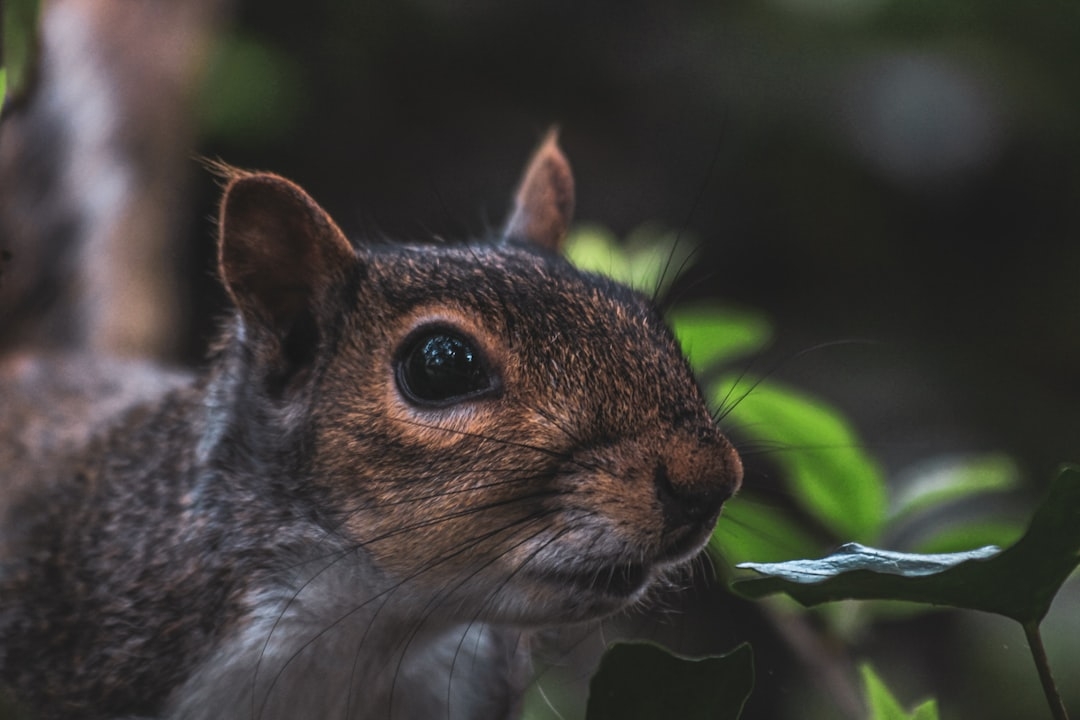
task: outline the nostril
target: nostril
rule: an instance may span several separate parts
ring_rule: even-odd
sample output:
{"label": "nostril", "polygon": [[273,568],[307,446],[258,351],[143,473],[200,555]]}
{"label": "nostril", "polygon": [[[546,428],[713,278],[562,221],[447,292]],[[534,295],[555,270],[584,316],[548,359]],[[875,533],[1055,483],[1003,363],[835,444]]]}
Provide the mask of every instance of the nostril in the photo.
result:
{"label": "nostril", "polygon": [[662,461],[654,469],[654,483],[656,495],[664,517],[664,524],[669,530],[715,518],[724,502],[732,495],[731,488],[725,483],[707,484],[703,487],[697,487],[693,485],[677,486],[672,482],[668,468]]}

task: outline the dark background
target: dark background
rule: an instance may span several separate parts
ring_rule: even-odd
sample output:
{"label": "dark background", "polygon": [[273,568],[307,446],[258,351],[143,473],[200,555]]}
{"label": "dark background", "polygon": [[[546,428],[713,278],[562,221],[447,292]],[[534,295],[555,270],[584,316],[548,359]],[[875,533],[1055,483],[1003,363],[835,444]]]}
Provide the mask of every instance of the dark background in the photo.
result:
{"label": "dark background", "polygon": [[[451,2],[446,0],[249,2],[239,4],[206,84],[199,152],[238,165],[275,170],[304,185],[352,235],[379,234],[413,239],[481,234],[502,222],[517,175],[544,130],[556,122],[578,181],[578,219],[607,226],[620,236],[649,221],[700,242],[701,258],[677,285],[681,296],[764,310],[774,323],[777,338],[758,363],[788,383],[810,390],[846,411],[892,478],[941,455],[1003,450],[1017,459],[1033,498],[1060,462],[1079,459],[1080,261],[1080,9],[1064,1],[772,0],[768,2]],[[917,626],[886,625],[860,646],[899,674],[904,701],[931,693],[942,696],[953,717],[1039,717],[1017,698],[1040,702],[1019,631],[1002,640],[978,621],[937,615]],[[798,695],[788,662],[770,658],[767,642],[760,658],[756,717],[772,717]],[[190,354],[198,356],[220,300],[209,282],[194,286]],[[762,618],[725,600],[717,631],[727,642],[756,638]],[[211,223],[192,221],[193,278],[210,276]],[[198,186],[202,218],[212,215],[216,188],[205,178]],[[853,342],[802,352],[840,339]]]}

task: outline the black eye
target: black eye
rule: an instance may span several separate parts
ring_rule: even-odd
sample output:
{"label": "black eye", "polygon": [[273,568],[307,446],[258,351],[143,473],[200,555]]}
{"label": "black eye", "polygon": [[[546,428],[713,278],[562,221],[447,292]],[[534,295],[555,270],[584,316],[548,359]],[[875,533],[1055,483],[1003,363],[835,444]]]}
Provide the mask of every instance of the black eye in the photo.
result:
{"label": "black eye", "polygon": [[406,396],[419,403],[443,405],[485,392],[494,386],[486,366],[479,353],[471,342],[451,332],[443,330],[433,330],[422,334],[408,344],[397,365],[397,378],[399,386]]}

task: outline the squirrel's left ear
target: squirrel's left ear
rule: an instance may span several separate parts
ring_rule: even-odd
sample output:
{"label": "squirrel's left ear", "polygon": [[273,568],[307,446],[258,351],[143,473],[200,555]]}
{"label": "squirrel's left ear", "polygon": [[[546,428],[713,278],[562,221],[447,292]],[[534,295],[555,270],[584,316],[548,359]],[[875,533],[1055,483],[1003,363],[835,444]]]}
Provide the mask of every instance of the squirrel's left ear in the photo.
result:
{"label": "squirrel's left ear", "polygon": [[515,196],[514,209],[503,234],[509,240],[526,241],[555,252],[559,251],[566,236],[572,217],[575,203],[574,182],[569,164],[558,145],[557,131],[553,129],[549,132],[529,163]]}
{"label": "squirrel's left ear", "polygon": [[355,262],[355,254],[349,242],[327,213],[297,185],[274,174],[235,172],[225,190],[220,211],[219,266],[228,292],[243,315],[284,333],[297,318],[319,305],[325,291],[340,281],[349,265]]}

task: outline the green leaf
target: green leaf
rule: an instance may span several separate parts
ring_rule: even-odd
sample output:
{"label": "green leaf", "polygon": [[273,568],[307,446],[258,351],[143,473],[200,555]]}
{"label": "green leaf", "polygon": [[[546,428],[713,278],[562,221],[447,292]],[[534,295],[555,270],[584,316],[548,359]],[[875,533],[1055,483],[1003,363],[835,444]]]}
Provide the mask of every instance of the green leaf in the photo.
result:
{"label": "green leaf", "polygon": [[583,700],[576,682],[577,677],[570,679],[567,668],[553,666],[545,669],[542,676],[536,679],[527,689],[522,704],[520,720],[566,720],[567,714],[581,716]]}
{"label": "green leaf", "polygon": [[38,0],[7,0],[0,4],[0,28],[2,32],[0,39],[0,63],[5,71],[4,88],[0,89],[0,106],[6,100],[8,90],[13,97],[24,91],[29,81],[37,54],[38,19],[40,11]]}
{"label": "green leaf", "polygon": [[894,501],[893,516],[899,517],[978,494],[1008,490],[1014,488],[1019,484],[1020,472],[1016,462],[1009,456],[1002,454],[992,454],[973,458],[955,459],[935,465],[908,484],[898,493]]}
{"label": "green leaf", "polygon": [[1022,536],[1024,529],[1022,522],[999,519],[977,519],[941,528],[928,534],[916,542],[913,549],[920,553],[948,553],[962,551],[970,548],[991,545],[1002,547],[1013,544]]}
{"label": "green leaf", "polygon": [[1061,585],[1080,562],[1080,468],[1068,466],[1055,479],[1046,498],[1035,513],[1023,537],[1003,552],[991,547],[961,553],[934,555],[895,553],[849,544],[827,558],[768,564],[740,564],[767,577],[735,581],[731,588],[743,596],[755,598],[782,591],[807,606],[840,599],[893,599],[980,610],[1009,617],[1023,623],[1038,623],[1044,617]]}
{"label": "green leaf", "polygon": [[297,65],[292,59],[271,45],[251,37],[233,34],[220,39],[211,60],[199,100],[199,120],[203,134],[251,144],[259,144],[285,135],[295,124],[299,108],[303,107],[303,89]]}
{"label": "green leaf", "polygon": [[584,270],[607,276],[646,294],[661,295],[691,259],[693,243],[678,239],[675,233],[647,225],[634,230],[622,244],[605,228],[593,225],[584,225],[573,228],[564,246],[564,254],[575,265]]}
{"label": "green leaf", "polygon": [[771,338],[771,326],[760,314],[733,310],[712,305],[704,305],[690,308],[680,308],[670,313],[669,320],[675,334],[695,371],[700,373],[711,366],[763,348]]}
{"label": "green leaf", "polygon": [[877,538],[885,521],[887,503],[885,486],[881,471],[871,457],[860,448],[859,440],[844,418],[835,410],[819,401],[774,383],[743,379],[723,379],[711,388],[711,395],[720,407],[729,406],[727,417],[738,434],[767,450],[772,450],[792,494],[804,508],[838,536],[870,543]]}
{"label": "green leaf", "polygon": [[869,664],[863,664],[860,669],[863,680],[870,712],[869,720],[938,720],[939,716],[935,700],[927,700],[916,707],[911,713],[907,713],[901,706]]}
{"label": "green leaf", "polygon": [[722,516],[709,542],[710,551],[720,556],[730,565],[751,560],[773,562],[803,556],[820,548],[820,543],[816,542],[793,521],[778,509],[770,507],[755,499],[748,493],[742,493],[725,505]]}
{"label": "green leaf", "polygon": [[676,656],[655,645],[644,643],[615,644],[605,653],[598,670],[591,681],[585,720],[659,720],[669,718],[684,720],[737,720],[754,684],[753,658],[750,646],[744,643],[726,655],[695,660]]}
{"label": "green leaf", "polygon": [[609,277],[625,284],[632,285],[633,278],[629,260],[612,233],[604,228],[597,226],[585,225],[574,227],[565,243],[563,251],[568,260],[580,269]]}
{"label": "green leaf", "polygon": [[0,66],[0,108],[2,108],[6,100],[6,94],[7,76],[6,69]]}

